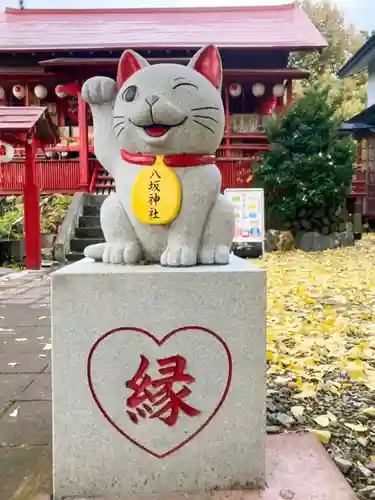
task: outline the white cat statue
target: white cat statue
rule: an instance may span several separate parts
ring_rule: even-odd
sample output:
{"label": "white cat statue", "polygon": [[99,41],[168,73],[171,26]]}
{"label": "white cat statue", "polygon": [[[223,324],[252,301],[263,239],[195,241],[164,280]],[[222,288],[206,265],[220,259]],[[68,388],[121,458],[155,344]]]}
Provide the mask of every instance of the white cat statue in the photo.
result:
{"label": "white cat statue", "polygon": [[[234,217],[231,203],[221,194],[221,174],[215,163],[215,153],[223,138],[225,118],[221,96],[222,74],[221,58],[216,47],[208,46],[199,51],[187,66],[175,64],[161,64],[151,65],[140,55],[130,50],[125,51],[120,59],[116,82],[108,77],[93,77],[85,82],[82,89],[82,97],[91,107],[93,118],[95,153],[98,160],[115,180],[116,192],[106,198],[101,209],[101,224],[106,242],[89,246],[85,250],[85,256],[108,263],[119,264],[136,264],[144,260],[166,266],[193,266],[197,264],[228,264],[234,228]],[[158,202],[165,212],[158,210]]]}

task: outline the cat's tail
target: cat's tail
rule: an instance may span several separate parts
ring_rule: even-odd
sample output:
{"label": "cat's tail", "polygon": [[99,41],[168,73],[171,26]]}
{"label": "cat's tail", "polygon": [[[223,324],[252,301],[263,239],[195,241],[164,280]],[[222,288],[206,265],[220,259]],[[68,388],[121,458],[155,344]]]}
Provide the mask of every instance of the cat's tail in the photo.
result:
{"label": "cat's tail", "polygon": [[85,257],[100,261],[102,261],[104,252],[105,251],[106,243],[99,243],[97,244],[91,245],[87,247],[84,249],[84,253]]}

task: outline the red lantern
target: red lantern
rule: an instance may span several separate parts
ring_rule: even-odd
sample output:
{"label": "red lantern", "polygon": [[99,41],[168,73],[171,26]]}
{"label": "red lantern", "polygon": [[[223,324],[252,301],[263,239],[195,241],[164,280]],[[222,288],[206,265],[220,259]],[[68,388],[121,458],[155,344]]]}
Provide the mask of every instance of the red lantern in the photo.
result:
{"label": "red lantern", "polygon": [[230,84],[229,88],[229,92],[232,97],[239,97],[242,93],[242,88],[241,84],[233,82],[233,83]]}
{"label": "red lantern", "polygon": [[24,98],[25,96],[25,88],[21,85],[14,85],[12,91],[13,95],[18,99],[20,100]]}
{"label": "red lantern", "polygon": [[55,87],[55,92],[58,98],[63,98],[67,95],[66,94],[63,89],[64,87],[64,86],[60,84]]}
{"label": "red lantern", "polygon": [[11,162],[14,156],[14,149],[12,145],[4,142],[0,141],[0,163],[6,163]]}

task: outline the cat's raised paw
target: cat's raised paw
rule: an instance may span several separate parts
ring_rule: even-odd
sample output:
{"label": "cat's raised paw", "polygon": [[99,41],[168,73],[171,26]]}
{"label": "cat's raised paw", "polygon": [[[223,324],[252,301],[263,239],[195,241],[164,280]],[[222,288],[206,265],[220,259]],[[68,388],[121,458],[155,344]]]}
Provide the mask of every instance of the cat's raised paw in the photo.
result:
{"label": "cat's raised paw", "polygon": [[197,261],[197,254],[196,249],[189,246],[188,245],[174,246],[171,245],[166,248],[161,257],[161,265],[165,266],[174,267],[183,267],[192,266],[196,265]]}
{"label": "cat's raised paw", "polygon": [[201,249],[198,256],[198,262],[201,264],[210,265],[215,264],[224,265],[229,263],[230,255],[230,248],[226,245],[204,245]]}
{"label": "cat's raised paw", "polygon": [[84,101],[90,104],[99,105],[113,101],[116,95],[116,85],[115,81],[108,77],[92,77],[85,82],[82,88],[81,94]]}

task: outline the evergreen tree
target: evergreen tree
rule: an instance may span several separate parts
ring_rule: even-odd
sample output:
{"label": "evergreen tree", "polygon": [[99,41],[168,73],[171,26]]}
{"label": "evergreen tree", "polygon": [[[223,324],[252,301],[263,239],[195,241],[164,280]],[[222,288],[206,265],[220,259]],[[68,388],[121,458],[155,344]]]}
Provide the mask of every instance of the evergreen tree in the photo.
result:
{"label": "evergreen tree", "polygon": [[328,99],[328,89],[315,85],[306,91],[305,95],[287,110],[285,114],[270,120],[267,125],[267,133],[270,144],[270,150],[264,153],[262,162],[256,165],[254,170],[256,186],[264,187],[268,214],[274,228],[291,227],[300,216],[306,219],[325,216],[332,208],[344,203],[346,197],[350,190],[354,173],[355,145],[352,139],[339,135],[335,104]]}

